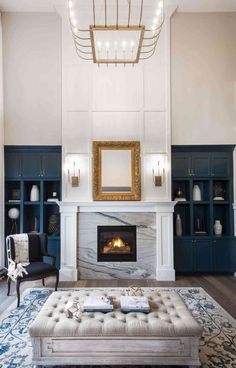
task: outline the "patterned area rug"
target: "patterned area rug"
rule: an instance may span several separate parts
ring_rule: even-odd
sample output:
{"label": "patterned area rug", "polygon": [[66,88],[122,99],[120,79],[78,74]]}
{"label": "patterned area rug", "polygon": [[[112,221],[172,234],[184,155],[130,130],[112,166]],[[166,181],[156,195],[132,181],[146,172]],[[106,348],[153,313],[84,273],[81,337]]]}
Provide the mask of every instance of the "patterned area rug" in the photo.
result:
{"label": "patterned area rug", "polygon": [[[202,288],[147,288],[150,290],[173,290],[179,293],[197,321],[204,327],[204,331],[202,339],[200,343],[200,359],[204,368],[236,368],[236,321],[207,294]],[[45,289],[27,289],[25,293],[19,308],[14,308],[10,307],[2,317],[0,323],[0,368],[16,368],[23,367],[32,368],[31,360],[32,358],[32,351],[31,342],[28,333],[28,326],[35,317],[53,290]]]}

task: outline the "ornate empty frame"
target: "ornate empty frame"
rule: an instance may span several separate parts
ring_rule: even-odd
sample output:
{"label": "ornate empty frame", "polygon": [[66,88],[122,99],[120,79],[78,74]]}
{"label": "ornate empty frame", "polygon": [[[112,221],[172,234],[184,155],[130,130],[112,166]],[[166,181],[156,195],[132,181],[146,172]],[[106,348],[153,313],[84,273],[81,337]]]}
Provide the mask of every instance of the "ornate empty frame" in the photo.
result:
{"label": "ornate empty frame", "polygon": [[93,199],[96,201],[137,201],[141,199],[141,186],[140,163],[140,142],[136,141],[95,141],[93,144]]}

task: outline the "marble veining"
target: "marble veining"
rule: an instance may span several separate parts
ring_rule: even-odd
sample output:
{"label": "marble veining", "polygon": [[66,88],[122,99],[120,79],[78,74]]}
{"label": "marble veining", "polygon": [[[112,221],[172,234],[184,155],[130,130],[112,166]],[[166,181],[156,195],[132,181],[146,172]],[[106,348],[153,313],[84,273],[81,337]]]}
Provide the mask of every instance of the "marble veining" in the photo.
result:
{"label": "marble veining", "polygon": [[[156,213],[80,213],[78,220],[79,233],[78,246],[78,259],[79,279],[115,279],[137,279],[144,278],[155,279],[156,267]],[[137,262],[97,262],[97,226],[110,226],[113,225],[137,225]]]}

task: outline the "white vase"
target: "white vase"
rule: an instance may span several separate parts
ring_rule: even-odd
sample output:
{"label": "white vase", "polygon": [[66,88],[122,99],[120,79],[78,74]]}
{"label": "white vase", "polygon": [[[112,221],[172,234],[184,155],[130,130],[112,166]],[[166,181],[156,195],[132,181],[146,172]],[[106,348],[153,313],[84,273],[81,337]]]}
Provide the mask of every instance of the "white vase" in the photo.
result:
{"label": "white vase", "polygon": [[178,236],[182,236],[182,221],[180,215],[181,214],[177,214],[176,221],[176,235]]}
{"label": "white vase", "polygon": [[221,236],[222,234],[222,225],[220,221],[221,220],[215,220],[214,228],[214,232],[216,236]]}
{"label": "white vase", "polygon": [[201,201],[201,191],[199,186],[198,185],[194,185],[193,190],[193,200],[196,201]]}
{"label": "white vase", "polygon": [[30,193],[30,201],[33,202],[38,202],[39,200],[39,189],[37,185],[33,185]]}

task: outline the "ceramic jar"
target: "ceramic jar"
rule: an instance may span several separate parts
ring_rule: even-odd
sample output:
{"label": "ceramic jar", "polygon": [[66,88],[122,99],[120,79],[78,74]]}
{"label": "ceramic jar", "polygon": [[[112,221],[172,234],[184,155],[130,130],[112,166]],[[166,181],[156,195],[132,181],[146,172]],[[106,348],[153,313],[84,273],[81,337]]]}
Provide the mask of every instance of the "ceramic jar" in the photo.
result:
{"label": "ceramic jar", "polygon": [[37,185],[33,185],[30,193],[30,201],[33,202],[38,202],[39,200],[39,189]]}
{"label": "ceramic jar", "polygon": [[180,215],[181,214],[177,214],[176,219],[176,235],[178,236],[182,236],[182,221]]}
{"label": "ceramic jar", "polygon": [[220,221],[221,220],[215,220],[214,228],[214,232],[216,236],[221,236],[222,234],[222,225]]}
{"label": "ceramic jar", "polygon": [[193,190],[193,200],[196,201],[201,201],[201,191],[199,186],[198,185],[194,185]]}

